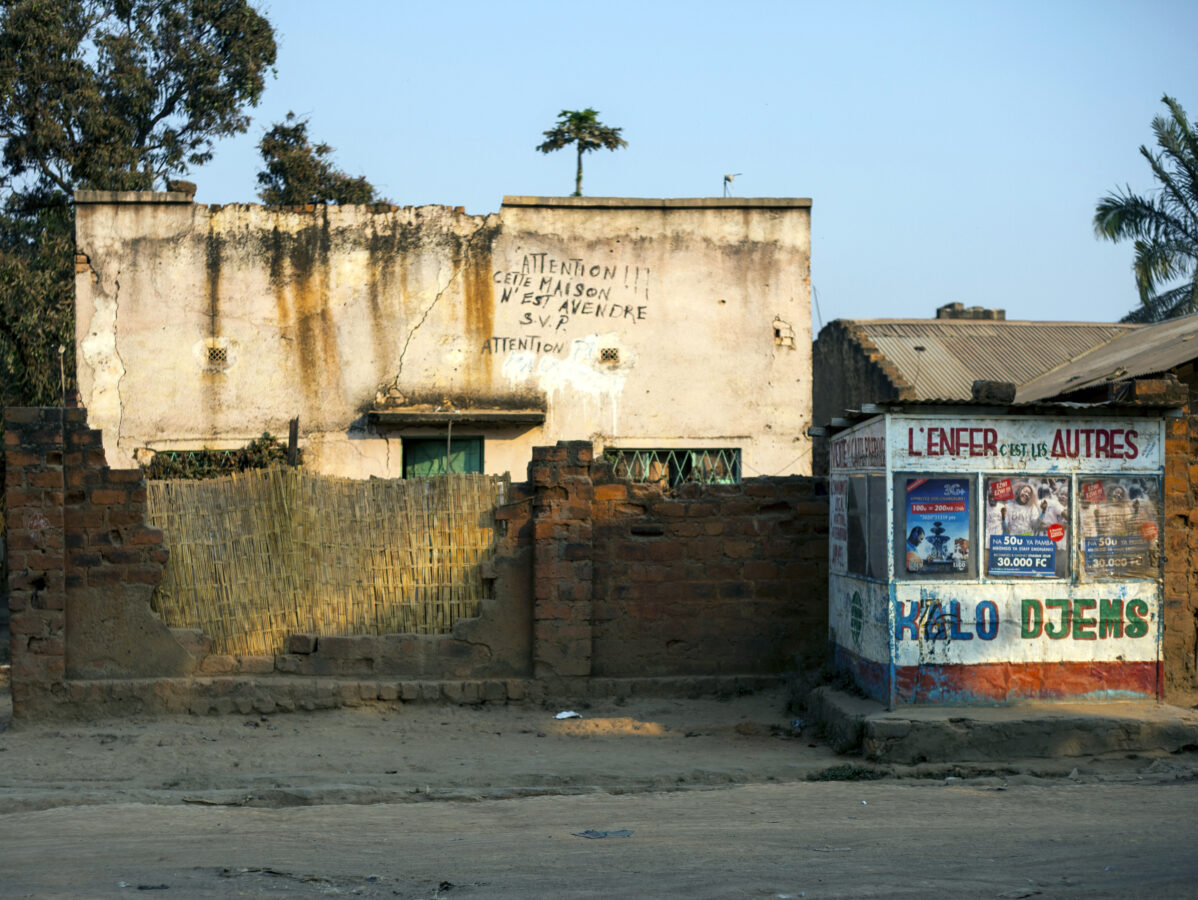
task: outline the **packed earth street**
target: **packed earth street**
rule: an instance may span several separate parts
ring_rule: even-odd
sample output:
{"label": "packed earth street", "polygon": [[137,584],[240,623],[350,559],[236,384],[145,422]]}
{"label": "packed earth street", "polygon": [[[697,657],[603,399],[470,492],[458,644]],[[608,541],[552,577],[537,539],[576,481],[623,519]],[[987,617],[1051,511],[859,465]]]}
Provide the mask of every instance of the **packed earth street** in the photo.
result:
{"label": "packed earth street", "polygon": [[837,756],[787,707],[784,692],[772,691],[722,700],[613,699],[562,709],[530,703],[503,706],[381,705],[312,713],[140,718],[81,723],[19,723],[0,732],[0,895],[6,897],[123,897],[151,890],[178,897],[311,896],[518,898],[523,897],[1191,897],[1198,861],[1191,846],[1198,752],[982,763],[869,766],[858,756]]}

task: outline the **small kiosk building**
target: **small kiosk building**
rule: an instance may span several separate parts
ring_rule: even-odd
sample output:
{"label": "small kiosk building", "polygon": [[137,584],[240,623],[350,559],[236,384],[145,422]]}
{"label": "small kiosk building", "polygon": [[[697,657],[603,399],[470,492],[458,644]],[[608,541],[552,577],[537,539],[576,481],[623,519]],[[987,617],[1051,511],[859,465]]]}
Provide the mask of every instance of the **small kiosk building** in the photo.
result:
{"label": "small kiosk building", "polygon": [[1161,674],[1163,411],[1068,404],[996,407],[917,404],[883,410],[830,435],[829,623],[834,658],[869,696],[887,703],[1002,703],[1033,699],[1158,698]]}

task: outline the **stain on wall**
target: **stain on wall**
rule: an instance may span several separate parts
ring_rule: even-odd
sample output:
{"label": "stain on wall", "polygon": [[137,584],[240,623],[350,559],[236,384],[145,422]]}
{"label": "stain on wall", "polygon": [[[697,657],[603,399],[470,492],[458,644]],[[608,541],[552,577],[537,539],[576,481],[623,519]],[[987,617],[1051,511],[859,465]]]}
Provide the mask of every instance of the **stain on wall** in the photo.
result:
{"label": "stain on wall", "polygon": [[[99,273],[99,285],[77,278],[78,321],[113,336],[124,364],[119,403],[103,402],[119,376],[80,341],[80,389],[114,463],[128,465],[141,447],[237,446],[267,431],[280,435],[296,415],[313,466],[352,476],[394,474],[398,461],[385,435],[363,431],[362,414],[380,405],[405,407],[418,398],[435,408],[512,407],[533,397],[547,411],[543,426],[486,433],[488,471],[520,471],[535,444],[573,435],[651,447],[738,446],[749,474],[804,472],[810,468],[809,419],[809,203],[805,201],[612,201],[595,208],[584,198],[507,198],[499,215],[472,216],[454,208],[198,206],[149,194],[80,194],[76,239]],[[106,316],[104,287],[120,272],[120,316]],[[205,343],[219,340],[227,356],[220,366],[207,365]],[[779,348],[773,322],[790,322],[797,340]]]}

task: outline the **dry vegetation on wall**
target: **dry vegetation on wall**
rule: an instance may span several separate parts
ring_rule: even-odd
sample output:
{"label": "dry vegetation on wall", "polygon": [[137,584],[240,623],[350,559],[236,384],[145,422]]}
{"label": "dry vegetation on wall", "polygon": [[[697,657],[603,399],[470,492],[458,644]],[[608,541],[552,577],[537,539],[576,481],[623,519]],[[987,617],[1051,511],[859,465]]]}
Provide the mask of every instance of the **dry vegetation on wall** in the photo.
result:
{"label": "dry vegetation on wall", "polygon": [[509,491],[506,479],[480,475],[450,475],[427,479],[351,481],[287,468],[272,468],[208,480],[149,481],[148,522],[163,531],[170,556],[161,585],[155,595],[155,607],[169,626],[200,629],[213,640],[214,653],[264,656],[281,652],[287,635],[299,632],[333,635],[448,632],[459,618],[476,616],[485,591],[480,564],[494,552],[494,508]]}
{"label": "dry vegetation on wall", "polygon": [[[156,452],[143,468],[147,480],[171,480],[180,479],[199,480],[222,477],[233,473],[284,465],[287,460],[287,447],[267,432],[239,450],[165,450]],[[297,465],[302,463],[303,450],[297,448]]]}

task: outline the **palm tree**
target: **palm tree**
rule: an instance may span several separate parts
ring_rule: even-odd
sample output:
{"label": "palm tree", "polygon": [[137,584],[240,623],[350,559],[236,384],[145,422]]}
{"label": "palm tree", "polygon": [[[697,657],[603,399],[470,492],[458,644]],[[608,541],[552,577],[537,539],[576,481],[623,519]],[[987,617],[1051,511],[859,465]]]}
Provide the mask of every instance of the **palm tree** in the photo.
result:
{"label": "palm tree", "polygon": [[541,152],[547,153],[561,149],[572,143],[577,146],[577,160],[576,183],[574,196],[582,196],[582,158],[584,153],[603,148],[614,150],[627,146],[627,142],[620,137],[621,128],[611,128],[604,125],[598,120],[598,111],[588,108],[581,111],[562,111],[554,128],[543,133],[546,140],[535,148]]}
{"label": "palm tree", "polygon": [[[1198,135],[1175,99],[1165,95],[1162,100],[1171,115],[1154,117],[1152,127],[1160,152],[1154,153],[1142,145],[1139,152],[1147,159],[1160,186],[1151,197],[1140,197],[1127,188],[1099,200],[1094,220],[1096,235],[1113,241],[1134,238],[1135,259],[1133,270],[1142,305],[1124,316],[1124,322],[1154,322],[1198,311]],[[1166,289],[1166,283],[1181,278],[1185,283]]]}

